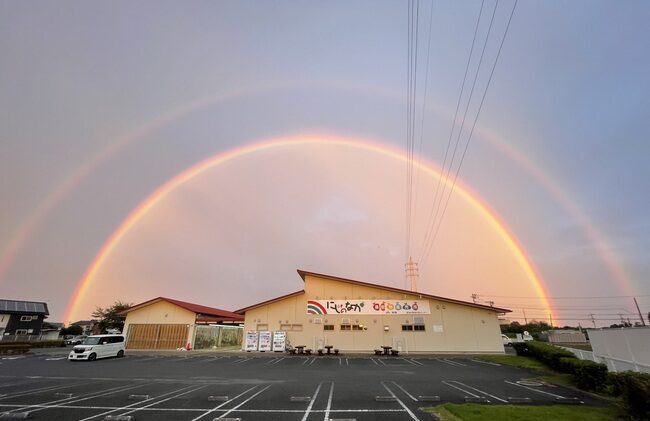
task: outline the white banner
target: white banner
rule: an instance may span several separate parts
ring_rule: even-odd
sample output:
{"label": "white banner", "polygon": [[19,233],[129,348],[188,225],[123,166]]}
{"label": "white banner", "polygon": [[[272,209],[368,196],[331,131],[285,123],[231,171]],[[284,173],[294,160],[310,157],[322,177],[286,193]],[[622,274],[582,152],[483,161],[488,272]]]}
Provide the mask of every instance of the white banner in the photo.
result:
{"label": "white banner", "polygon": [[259,346],[258,350],[262,352],[267,351],[271,351],[272,337],[272,335],[270,331],[260,331],[259,334]]}
{"label": "white banner", "polygon": [[430,314],[429,302],[425,300],[308,300],[307,305],[307,314],[318,315],[332,314],[387,315],[426,314]]}
{"label": "white banner", "polygon": [[249,352],[251,351],[255,351],[257,350],[258,338],[258,333],[255,331],[248,331],[246,332],[245,343],[245,351]]}
{"label": "white banner", "polygon": [[286,348],[286,332],[284,331],[274,331],[273,336],[273,351],[276,352],[284,352]]}

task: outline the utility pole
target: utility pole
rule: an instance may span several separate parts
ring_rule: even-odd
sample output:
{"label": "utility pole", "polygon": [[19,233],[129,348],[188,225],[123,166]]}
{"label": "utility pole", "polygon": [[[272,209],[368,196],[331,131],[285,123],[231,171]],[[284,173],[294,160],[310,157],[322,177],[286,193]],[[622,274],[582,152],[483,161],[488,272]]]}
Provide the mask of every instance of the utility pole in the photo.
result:
{"label": "utility pole", "polygon": [[526,316],[525,309],[522,309],[523,314],[524,316],[525,324],[528,324]]}
{"label": "utility pole", "polygon": [[549,315],[550,326],[553,327],[553,324],[552,315],[550,312]]}
{"label": "utility pole", "polygon": [[408,261],[405,265],[406,282],[410,284],[410,288],[412,292],[417,292],[417,281],[419,277],[419,273],[418,264],[412,260],[410,256]]}
{"label": "utility pole", "polygon": [[638,312],[641,322],[643,326],[646,326],[646,324],[637,302],[636,297],[633,297],[634,302]]}
{"label": "utility pole", "polygon": [[470,295],[472,296],[471,297],[474,303],[477,303],[479,298],[479,294],[475,293],[474,293]]}
{"label": "utility pole", "polygon": [[596,325],[593,313],[590,314],[590,315],[594,328],[596,328]]}

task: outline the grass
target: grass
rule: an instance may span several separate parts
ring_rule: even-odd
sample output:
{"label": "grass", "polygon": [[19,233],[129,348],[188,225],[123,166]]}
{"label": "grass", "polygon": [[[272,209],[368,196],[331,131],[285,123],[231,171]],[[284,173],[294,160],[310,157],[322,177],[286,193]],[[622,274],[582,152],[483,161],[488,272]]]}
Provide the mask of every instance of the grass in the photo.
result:
{"label": "grass", "polygon": [[458,404],[444,404],[434,407],[425,409],[425,411],[434,413],[443,421],[476,421],[497,420],[520,421],[546,421],[550,419],[554,421],[568,420],[573,421],[609,421],[623,419],[616,408],[601,408],[578,406],[562,406],[558,405],[546,406],[500,405]]}
{"label": "grass", "polygon": [[532,357],[509,355],[483,355],[477,358],[479,358],[483,360],[499,364],[512,366],[520,368],[533,370],[538,372],[549,373],[549,369],[544,364]]}

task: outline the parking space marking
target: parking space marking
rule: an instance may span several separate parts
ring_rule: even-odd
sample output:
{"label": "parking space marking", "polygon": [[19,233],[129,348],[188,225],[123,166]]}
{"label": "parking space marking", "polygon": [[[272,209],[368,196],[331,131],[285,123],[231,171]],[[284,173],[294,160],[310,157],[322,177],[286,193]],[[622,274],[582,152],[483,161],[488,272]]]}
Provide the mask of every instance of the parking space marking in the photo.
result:
{"label": "parking space marking", "polygon": [[63,360],[69,358],[66,356],[62,357],[50,357],[44,359],[47,361],[52,361]]}
{"label": "parking space marking", "polygon": [[46,392],[51,390],[55,390],[73,387],[78,386],[82,386],[87,385],[93,382],[79,382],[81,383],[70,384],[72,385],[63,386],[57,385],[44,387],[16,393],[12,394],[8,394],[4,396],[0,397],[0,399],[6,399],[16,397],[20,397],[36,393],[42,392]]}
{"label": "parking space marking", "polygon": [[446,364],[458,367],[467,367],[467,365],[454,361],[444,358],[440,359],[438,358],[434,359],[440,362],[446,363]]}
{"label": "parking space marking", "polygon": [[527,386],[522,385],[506,380],[504,380],[504,382],[515,386],[523,388],[539,393],[544,394],[558,398],[563,399],[567,399],[566,397],[548,392],[540,390],[535,389]]}
{"label": "parking space marking", "polygon": [[482,394],[486,396],[488,396],[501,402],[505,403],[509,402],[507,400],[503,399],[491,394],[476,388],[465,384],[458,381],[449,381],[458,384],[462,386],[470,389]]}
{"label": "parking space marking", "polygon": [[327,403],[324,415],[324,421],[329,421],[329,415],[331,411],[332,402],[333,398],[334,382],[331,382]]}
{"label": "parking space marking", "polygon": [[240,364],[242,363],[250,360],[254,358],[245,357],[243,358],[242,358],[233,362],[233,364]]}
{"label": "parking space marking", "polygon": [[375,360],[374,358],[370,358],[370,359],[375,365],[379,365]]}
{"label": "parking space marking", "polygon": [[472,361],[478,363],[489,365],[496,366],[500,367],[502,365],[497,363],[492,362],[484,361],[477,359],[471,359],[470,357],[469,361]]}
{"label": "parking space marking", "polygon": [[136,408],[130,411],[120,414],[118,415],[123,416],[154,406],[168,401],[193,392],[206,387],[208,385],[202,385],[198,387],[194,387],[194,388],[178,394],[164,399],[159,401],[154,402],[139,408]]}
{"label": "parking space marking", "polygon": [[308,417],[311,412],[312,408],[317,397],[324,382],[320,382],[317,387],[311,399],[307,408],[301,421],[307,421]]}
{"label": "parking space marking", "polygon": [[395,385],[397,387],[408,396],[412,400],[417,402],[419,400],[416,398],[407,391],[400,385],[395,382],[396,381],[391,381],[391,383]]}
{"label": "parking space marking", "polygon": [[227,415],[236,410],[247,403],[266,390],[272,386],[268,385],[263,388],[249,397],[233,408],[224,413],[220,416],[217,418],[225,418]]}
{"label": "parking space marking", "polygon": [[444,384],[450,387],[454,388],[463,392],[475,398],[481,398],[481,397],[473,393],[463,389],[459,387],[449,383],[445,381],[440,381]]}
{"label": "parking space marking", "polygon": [[[191,421],[196,421],[218,410],[225,405],[231,402],[248,393],[259,386],[260,385],[257,385],[250,388],[239,394],[233,398],[209,410],[203,414],[199,416],[192,419]],[[269,385],[268,384],[267,388],[271,386]]]}
{"label": "parking space marking", "polygon": [[386,382],[381,382],[382,386],[391,394],[391,396],[395,398],[400,405],[409,415],[414,421],[421,421],[417,417],[395,394],[385,383]]}
{"label": "parking space marking", "polygon": [[132,404],[98,414],[87,417],[78,421],[85,421],[102,416],[133,407],[133,406],[145,403],[152,400],[156,400],[170,395],[179,392],[183,391],[189,388],[196,387],[193,385],[189,385],[191,386],[186,386],[176,390],[154,397],[141,401],[136,402]]}
{"label": "parking space marking", "polygon": [[[61,404],[67,404],[81,402],[86,400],[104,396],[111,394],[133,389],[142,386],[140,385],[134,385],[130,384],[125,386],[124,385],[107,389],[97,392],[92,392],[89,394],[82,397],[73,398],[73,397],[62,398],[40,404],[42,405],[46,405],[50,408],[57,407]],[[22,412],[26,411],[32,413],[46,409],[44,408],[37,408],[37,405],[22,405],[22,407],[7,412]]]}

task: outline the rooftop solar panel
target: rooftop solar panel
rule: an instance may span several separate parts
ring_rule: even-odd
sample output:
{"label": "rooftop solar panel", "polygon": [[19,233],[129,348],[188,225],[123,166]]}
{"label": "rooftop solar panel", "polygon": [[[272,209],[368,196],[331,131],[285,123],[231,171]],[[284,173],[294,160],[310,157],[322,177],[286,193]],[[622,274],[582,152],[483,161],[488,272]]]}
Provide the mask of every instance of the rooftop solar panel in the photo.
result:
{"label": "rooftop solar panel", "polygon": [[19,301],[13,300],[4,300],[0,299],[0,311],[6,312],[25,313],[32,313],[49,314],[49,311],[47,309],[46,303],[40,302]]}

